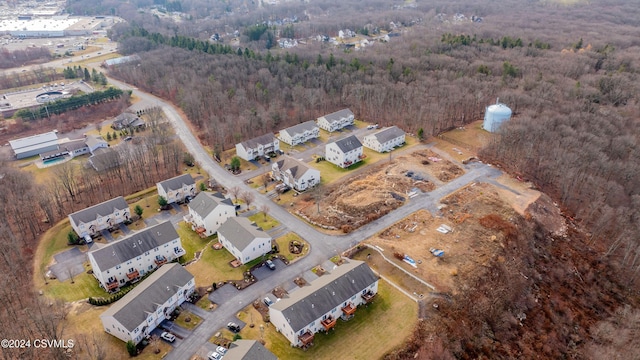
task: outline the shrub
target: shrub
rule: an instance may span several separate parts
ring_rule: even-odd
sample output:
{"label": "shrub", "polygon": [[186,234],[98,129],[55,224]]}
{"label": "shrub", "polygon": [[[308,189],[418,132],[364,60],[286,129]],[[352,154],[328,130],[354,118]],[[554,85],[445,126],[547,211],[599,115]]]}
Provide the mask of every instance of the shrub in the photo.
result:
{"label": "shrub", "polygon": [[133,341],[129,340],[126,344],[127,351],[131,357],[133,357],[137,355],[137,348]]}

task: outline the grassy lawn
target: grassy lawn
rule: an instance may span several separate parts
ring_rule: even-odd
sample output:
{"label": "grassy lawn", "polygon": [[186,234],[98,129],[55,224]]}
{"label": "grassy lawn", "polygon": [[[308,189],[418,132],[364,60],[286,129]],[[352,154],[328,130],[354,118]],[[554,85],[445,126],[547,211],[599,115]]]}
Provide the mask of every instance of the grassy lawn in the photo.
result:
{"label": "grassy lawn", "polygon": [[280,223],[272,217],[268,215],[265,217],[263,213],[259,212],[249,217],[249,221],[250,220],[254,222],[265,231],[269,230],[280,225]]}
{"label": "grassy lawn", "polygon": [[208,237],[203,239],[192,230],[188,223],[184,222],[180,222],[176,231],[180,237],[182,246],[187,253],[180,258],[183,263],[194,259],[196,252],[204,249],[206,245],[212,241],[215,237],[215,235]]}
{"label": "grassy lawn", "polygon": [[236,279],[242,279],[245,267],[241,266],[235,269],[230,266],[229,262],[236,258],[225,249],[215,250],[210,246],[207,246],[202,255],[199,261],[191,264],[186,268],[195,276],[196,286],[210,287],[213,282]]}
{"label": "grassy lawn", "polygon": [[[226,164],[230,164],[231,160],[236,154],[235,148],[224,151],[224,152],[221,153],[221,161],[220,165],[223,166]],[[239,157],[240,161],[240,169],[243,171],[251,171],[257,169],[257,167],[253,164]]]}
{"label": "grassy lawn", "polygon": [[[98,282],[93,275],[87,274],[86,271],[74,277],[74,283],[71,283],[70,279],[63,282],[56,280],[49,280],[48,285],[44,285],[42,289],[46,295],[54,298],[63,300],[66,302],[70,302],[88,298],[89,297],[106,297],[109,295],[100,287]],[[85,270],[89,270],[89,266],[85,266]]]}
{"label": "grassy lawn", "polygon": [[365,166],[370,162],[368,158],[365,158],[364,160],[352,165],[346,169],[338,167],[334,164],[327,161],[321,161],[317,163],[314,161],[308,163],[309,167],[319,170],[321,174],[321,184],[327,185],[347,175],[352,172],[356,169]]}
{"label": "grassy lawn", "polygon": [[[382,280],[379,283],[379,292],[373,302],[366,307],[359,307],[354,318],[347,322],[339,320],[335,328],[327,334],[319,333],[315,335],[314,345],[306,351],[296,348],[292,348],[286,338],[275,330],[274,326],[268,323],[264,323],[258,312],[251,306],[247,307],[238,314],[239,320],[255,324],[254,329],[247,326],[240,332],[241,338],[260,340],[261,334],[260,325],[265,329],[262,336],[266,343],[266,347],[280,359],[334,359],[338,353],[340,358],[349,359],[367,359],[373,357],[380,357],[385,353],[401,345],[411,334],[417,319],[417,304]],[[221,330],[224,337],[231,339],[233,336]]]}
{"label": "grassy lawn", "polygon": [[[202,321],[202,319],[196,315],[188,311],[184,310],[181,311],[181,312],[174,322],[179,326],[183,327],[183,328],[191,330],[198,326]],[[186,319],[188,318],[190,319],[187,323]]]}
{"label": "grassy lawn", "polygon": [[211,310],[210,307],[211,302],[206,295],[202,297],[196,304],[198,307],[204,310],[209,311]]}
{"label": "grassy lawn", "polygon": [[[292,262],[307,255],[309,251],[309,246],[307,242],[303,240],[299,235],[293,232],[290,232],[276,239],[279,249],[279,253],[285,257],[288,261]],[[305,245],[301,254],[293,254],[289,252],[289,247],[288,245],[290,241],[297,241]]]}

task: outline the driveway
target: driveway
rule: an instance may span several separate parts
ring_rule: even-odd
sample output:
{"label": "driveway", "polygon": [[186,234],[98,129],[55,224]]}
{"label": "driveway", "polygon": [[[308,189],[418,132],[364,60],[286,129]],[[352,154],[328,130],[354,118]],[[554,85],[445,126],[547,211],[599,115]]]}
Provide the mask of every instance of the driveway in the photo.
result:
{"label": "driveway", "polygon": [[225,284],[225,285],[221,287],[210,293],[208,297],[210,301],[219,305],[227,302],[234,297],[239,294],[239,290],[236,289],[233,285],[229,284]]}
{"label": "driveway", "polygon": [[288,267],[279,259],[272,260],[276,267],[275,271],[270,269],[265,265],[260,267],[253,270],[252,273],[257,280],[260,281],[264,280],[270,277],[279,272],[279,270]]}
{"label": "driveway", "polygon": [[86,254],[81,251],[76,247],[68,250],[54,255],[55,264],[51,265],[49,269],[60,282],[68,280],[72,276],[76,276],[83,273],[85,269],[83,265],[86,260]]}

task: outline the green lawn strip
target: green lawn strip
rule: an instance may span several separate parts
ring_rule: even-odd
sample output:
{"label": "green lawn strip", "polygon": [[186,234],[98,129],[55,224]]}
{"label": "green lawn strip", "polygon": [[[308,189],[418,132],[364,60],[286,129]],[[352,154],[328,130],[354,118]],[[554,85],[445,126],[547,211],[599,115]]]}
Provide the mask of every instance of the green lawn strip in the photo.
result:
{"label": "green lawn strip", "polygon": [[280,224],[277,220],[272,217],[268,215],[265,217],[263,213],[259,212],[249,217],[249,221],[250,220],[254,222],[265,231],[269,230],[280,225]]}
{"label": "green lawn strip", "polygon": [[205,294],[195,305],[204,310],[209,311],[211,310],[210,307],[211,302]]}
{"label": "green lawn strip", "polygon": [[[290,232],[286,234],[276,239],[275,239],[279,249],[279,253],[284,256],[287,260],[292,261],[296,259],[304,257],[309,251],[309,247],[308,243],[303,240],[299,235],[293,232]],[[289,252],[289,241],[298,241],[305,245],[301,254],[293,254]]]}
{"label": "green lawn strip", "polygon": [[327,185],[347,175],[352,172],[356,169],[369,163],[368,159],[364,159],[364,160],[352,165],[347,168],[341,168],[336,165],[325,160],[318,162],[313,161],[307,164],[312,167],[320,171],[321,175],[321,184]]}
{"label": "green lawn strip", "polygon": [[[198,326],[202,321],[202,319],[196,315],[186,310],[182,310],[179,315],[175,320],[174,323],[183,328],[191,330]],[[185,321],[188,317],[191,321]]]}
{"label": "green lawn strip", "polygon": [[202,250],[202,249],[217,236],[213,235],[203,239],[194,231],[191,228],[186,222],[180,222],[176,230],[181,240],[182,246],[186,253],[186,254],[181,257],[181,263],[185,263],[195,258],[195,253]]}
{"label": "green lawn strip", "polygon": [[63,300],[66,302],[71,302],[91,297],[108,297],[109,295],[100,287],[98,282],[93,275],[89,274],[86,271],[74,277],[72,284],[71,279],[61,282],[58,280],[49,280],[47,285],[44,285],[43,290],[46,295],[54,298]]}

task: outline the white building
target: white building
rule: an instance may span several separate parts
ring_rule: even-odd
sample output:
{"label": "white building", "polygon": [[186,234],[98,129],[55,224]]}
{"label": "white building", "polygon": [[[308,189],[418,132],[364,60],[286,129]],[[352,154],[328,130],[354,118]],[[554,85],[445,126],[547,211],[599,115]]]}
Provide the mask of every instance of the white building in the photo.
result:
{"label": "white building", "polygon": [[185,254],[185,250],[181,247],[181,241],[170,220],[147,228],[88,252],[88,256],[94,275],[104,289],[108,291],[113,291],[130,282],[134,282],[147,273],[168,262],[172,261]]}
{"label": "white building", "polygon": [[193,275],[180,265],[175,263],[165,265],[151,275],[100,315],[101,320],[105,331],[125,342],[131,341],[136,344],[147,336],[195,291],[195,283]]}
{"label": "white building", "polygon": [[357,306],[371,302],[378,290],[378,278],[368,266],[363,261],[349,260],[349,261],[312,281],[309,286],[303,287],[289,294],[289,298],[284,298],[269,307],[270,322],[289,340],[292,346],[306,347],[312,345],[315,333],[319,331],[327,331],[335,326],[338,317],[347,320],[354,316]]}
{"label": "white building", "polygon": [[169,204],[174,203],[182,203],[188,196],[193,197],[196,195],[196,190],[194,178],[189,174],[184,174],[179,176],[168,179],[161,182],[157,183],[157,187],[158,195],[164,197]]}
{"label": "white building", "polygon": [[362,160],[363,158],[363,147],[360,141],[353,135],[325,145],[325,159],[330,162],[342,168],[346,168]]}
{"label": "white building", "polygon": [[309,167],[307,165],[300,161],[288,156],[283,156],[280,160],[273,163],[272,166],[272,177],[297,191],[301,192],[320,183],[320,171]]}
{"label": "white building", "polygon": [[218,230],[218,241],[235,257],[243,264],[267,254],[271,249],[271,237],[254,223],[248,219],[243,217],[231,217],[224,222]]}
{"label": "white building", "polygon": [[237,144],[236,145],[236,152],[239,157],[247,161],[251,161],[257,157],[262,156],[270,152],[274,152],[280,150],[279,141],[273,134],[266,134]]}
{"label": "white building", "polygon": [[350,109],[345,109],[317,118],[317,124],[320,128],[325,130],[329,132],[333,132],[354,124],[355,119],[353,114]]}
{"label": "white building", "polygon": [[316,121],[311,120],[306,122],[298,124],[280,131],[279,135],[279,139],[289,145],[294,146],[319,137],[319,129],[315,122]]}
{"label": "white building", "polygon": [[112,228],[130,219],[130,211],[129,206],[123,197],[118,197],[68,215],[71,225],[78,236],[84,238],[88,236],[92,236],[97,234],[102,230]]}
{"label": "white building", "polygon": [[55,131],[40,134],[8,141],[17,159],[21,159],[37,155],[41,153],[58,150],[59,146],[57,132]]}
{"label": "white building", "polygon": [[363,145],[371,149],[380,153],[387,152],[405,143],[405,132],[396,126],[388,127],[369,135],[366,135],[363,139]]}
{"label": "white building", "polygon": [[191,224],[192,229],[202,236],[210,236],[216,233],[219,227],[228,219],[236,216],[235,206],[230,199],[226,198],[220,193],[201,192],[188,204],[189,214],[184,217],[185,221]]}

